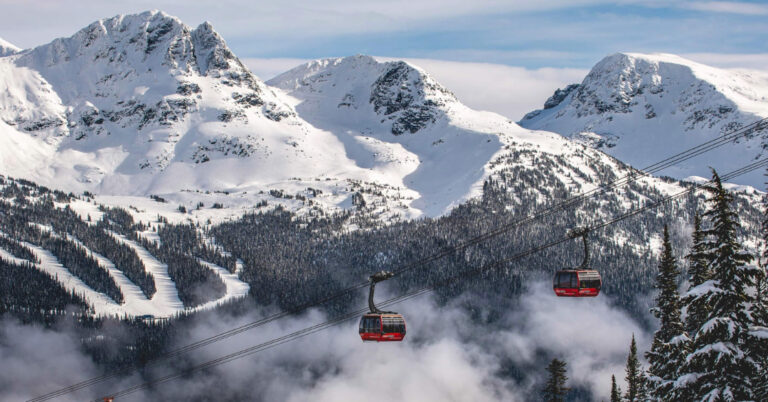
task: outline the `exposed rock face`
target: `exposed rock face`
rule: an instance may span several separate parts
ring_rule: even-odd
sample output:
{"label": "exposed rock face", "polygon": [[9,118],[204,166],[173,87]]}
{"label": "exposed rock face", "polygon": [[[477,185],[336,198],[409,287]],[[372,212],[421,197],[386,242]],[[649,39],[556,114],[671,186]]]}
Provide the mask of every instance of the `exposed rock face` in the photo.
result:
{"label": "exposed rock face", "polygon": [[553,95],[549,98],[547,100],[544,105],[544,109],[550,109],[560,104],[571,92],[579,87],[579,84],[572,84],[563,89],[557,89]]}
{"label": "exposed rock face", "polygon": [[[659,54],[649,55],[619,53],[605,58],[596,65],[579,85],[575,84],[556,92],[545,104],[544,109],[528,113],[519,124],[529,128],[554,131],[607,152],[638,167],[642,167],[660,157],[730,132],[768,116],[768,76],[758,72],[722,70],[706,66],[672,55]],[[728,170],[743,161],[743,157],[754,158],[759,157],[768,144],[768,130],[763,129],[752,133],[737,143],[723,148],[721,153],[708,154],[711,159],[699,161],[664,173],[682,178],[692,175],[707,176],[712,160],[723,163],[715,168]],[[744,182],[756,186],[762,186],[763,179],[756,173]]]}
{"label": "exposed rock face", "polygon": [[[294,112],[244,66],[208,22],[192,29],[176,18],[156,10],[134,15],[122,15],[97,21],[69,37],[2,59],[3,78],[12,93],[0,100],[0,116],[6,123],[49,142],[76,149],[90,150],[115,144],[103,138],[114,135],[131,137],[131,152],[144,154],[130,159],[133,166],[123,166],[123,170],[140,169],[162,170],[175,160],[198,160],[198,143],[207,144],[221,135],[216,134],[195,138],[200,132],[194,128],[211,121],[244,123],[256,119],[279,121],[295,116]],[[203,109],[212,112],[201,115]],[[177,146],[188,142],[191,146]]]}
{"label": "exposed rock face", "polygon": [[370,99],[376,113],[384,115],[389,119],[393,121],[391,130],[393,134],[398,135],[408,132],[413,134],[425,127],[430,123],[434,123],[440,114],[438,107],[445,105],[444,97],[455,101],[453,94],[426,76],[404,62],[394,62],[373,84]]}
{"label": "exposed rock face", "polygon": [[[630,135],[602,130],[577,130],[571,142],[557,134],[527,130],[496,114],[471,110],[420,68],[402,61],[380,61],[368,56],[316,60],[291,70],[265,84],[250,73],[207,22],[193,29],[164,13],[154,11],[99,20],[72,36],[0,58],[0,127],[0,174],[20,177],[67,191],[114,195],[158,195],[177,202],[211,194],[227,194],[226,205],[252,206],[275,202],[315,214],[352,207],[384,219],[395,217],[438,216],[485,191],[525,191],[542,200],[598,182],[608,172],[622,173],[627,169],[619,162],[584,145],[612,151],[624,148]],[[539,115],[553,120],[560,112],[596,126],[628,116],[652,122],[668,118],[668,109],[654,97],[668,99],[679,79],[663,63],[629,62],[620,56],[581,84],[555,92]],[[719,113],[726,117],[741,111],[715,99],[703,106],[692,102],[684,115],[694,117],[686,124],[701,125],[697,111],[709,118]],[[658,151],[647,155],[656,161]]]}
{"label": "exposed rock face", "polygon": [[[327,83],[337,79],[343,79],[352,85],[338,100],[338,107],[351,108],[359,111],[370,110],[376,115],[369,118],[379,120],[380,124],[386,125],[392,134],[399,135],[407,133],[414,134],[435,123],[445,115],[444,107],[458,102],[454,95],[422,70],[402,61],[386,62],[378,62],[372,57],[359,55],[345,58],[320,60],[298,67],[269,81],[270,84],[288,91],[311,92],[328,92]],[[367,99],[368,105],[362,104]]]}

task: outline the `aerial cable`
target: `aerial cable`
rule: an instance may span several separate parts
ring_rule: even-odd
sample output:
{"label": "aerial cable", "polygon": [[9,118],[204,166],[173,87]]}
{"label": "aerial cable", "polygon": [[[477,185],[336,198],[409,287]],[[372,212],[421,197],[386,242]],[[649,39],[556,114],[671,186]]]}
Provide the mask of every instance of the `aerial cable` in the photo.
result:
{"label": "aerial cable", "polygon": [[[643,176],[649,176],[661,170],[705,153],[760,130],[768,128],[768,116],[728,133],[673,155],[640,170],[632,169],[631,173],[613,181],[571,197],[535,213],[508,223],[473,238],[444,249],[432,255],[407,264],[396,270],[392,270],[395,276],[440,259],[507,232],[517,227],[543,218],[564,210],[586,200],[618,187],[634,181]],[[289,308],[281,312],[184,346],[151,359],[138,367],[130,366],[96,377],[81,382],[29,400],[27,402],[44,401],[85,388],[114,377],[132,372],[140,368],[151,366],[162,360],[168,359],[228,338],[268,323],[332,301],[369,286],[369,281],[364,281],[336,292],[322,299],[309,302]]]}
{"label": "aerial cable", "polygon": [[[106,398],[117,398],[126,396],[142,389],[157,385],[203,370],[246,357],[340,324],[357,317],[368,309],[365,308],[342,314],[331,319],[314,325],[215,359],[210,360],[177,373],[169,374],[159,378],[135,385],[120,391],[98,399],[94,402],[99,402]],[[500,267],[512,261],[531,255],[573,239],[571,235],[567,235],[501,260],[473,269],[458,274],[427,286],[406,293],[400,296],[394,297],[380,304],[382,306],[388,306],[408,300],[430,292],[459,280],[465,280],[492,269]],[[710,180],[700,185],[694,185],[684,190],[620,215],[610,220],[586,227],[587,231],[595,231],[617,223],[651,209],[654,209],[665,203],[688,194],[714,181]],[[726,181],[761,168],[768,167],[768,157],[721,176],[721,180]]]}

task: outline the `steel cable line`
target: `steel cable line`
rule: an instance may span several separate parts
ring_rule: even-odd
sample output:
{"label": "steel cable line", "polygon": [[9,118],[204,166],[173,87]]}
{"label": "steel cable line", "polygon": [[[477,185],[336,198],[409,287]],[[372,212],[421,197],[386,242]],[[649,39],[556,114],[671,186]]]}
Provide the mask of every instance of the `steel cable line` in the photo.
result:
{"label": "steel cable line", "polygon": [[[145,388],[164,383],[180,377],[223,364],[266,350],[340,324],[357,317],[361,314],[367,312],[367,307],[337,316],[329,320],[238,351],[203,363],[177,373],[169,374],[154,380],[135,385],[105,397],[115,398],[123,397]],[[457,281],[470,278],[513,261],[539,252],[543,250],[560,244],[572,240],[571,236],[567,235],[538,246],[534,247],[509,257],[477,268],[466,271],[423,287],[389,299],[379,304],[383,306],[388,306],[408,300],[433,291],[438,288]],[[590,231],[601,229],[659,206],[674,199],[679,198],[700,188],[704,185],[712,183],[712,179],[701,185],[693,185],[689,188],[615,217],[606,221],[586,227]],[[760,168],[768,167],[768,157],[721,176],[721,180],[725,181]],[[95,402],[103,401],[104,397],[95,400]]]}
{"label": "steel cable line", "polygon": [[312,307],[323,304],[352,292],[352,291],[365,288],[369,286],[369,282],[367,281],[346,288],[330,296],[320,300],[307,303],[232,329],[216,335],[203,339],[173,350],[155,358],[138,367],[130,366],[110,372],[101,376],[95,377],[41,396],[28,400],[28,402],[46,401],[96,384],[121,375],[130,373],[138,369],[153,366],[164,360],[181,355],[185,353],[208,345],[280,319],[287,316],[293,315]]}
{"label": "steel cable line", "polygon": [[[448,247],[437,253],[407,264],[398,269],[392,271],[395,276],[435,261],[509,231],[514,228],[543,218],[564,210],[588,199],[634,181],[641,177],[650,176],[654,173],[722,146],[737,139],[768,127],[768,118],[763,118],[745,126],[666,158],[638,171],[632,168],[631,173],[604,185],[599,186],[545,208],[536,213],[513,221],[461,243]],[[325,298],[305,303],[275,314],[184,346],[151,359],[141,366],[130,366],[96,377],[78,383],[29,400],[27,402],[45,401],[98,383],[111,378],[153,365],[160,361],[203,347],[279,319],[340,298],[360,289],[366,288],[370,283],[366,281],[340,290]]]}

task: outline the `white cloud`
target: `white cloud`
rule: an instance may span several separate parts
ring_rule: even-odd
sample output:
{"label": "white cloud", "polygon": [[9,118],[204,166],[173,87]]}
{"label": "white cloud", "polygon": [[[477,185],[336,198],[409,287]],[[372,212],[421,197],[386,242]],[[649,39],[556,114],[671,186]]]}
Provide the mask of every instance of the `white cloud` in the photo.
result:
{"label": "white cloud", "polygon": [[511,350],[520,350],[521,360],[527,359],[525,349],[539,348],[560,356],[568,363],[568,374],[572,382],[589,386],[595,393],[596,399],[607,398],[610,391],[610,375],[615,374],[618,381],[622,376],[632,334],[635,334],[640,353],[648,348],[650,343],[649,337],[637,323],[623,312],[611,307],[608,299],[604,295],[597,298],[573,299],[556,298],[552,293],[549,284],[539,282],[533,285],[530,292],[523,297],[521,309],[511,315],[509,332],[504,333],[505,339]]}
{"label": "white cloud", "polygon": [[[380,61],[397,60],[405,60],[424,69],[439,82],[454,93],[462,103],[474,109],[496,112],[516,121],[530,111],[541,108],[546,100],[557,89],[572,83],[579,83],[587,73],[587,69],[553,68],[529,69],[500,64],[461,62],[430,59],[406,58],[401,59],[377,57]],[[266,80],[308,61],[303,59],[290,59],[286,58],[274,59],[247,58],[243,61],[257,76]]]}
{"label": "white cloud", "polygon": [[750,69],[768,71],[768,53],[744,54],[710,53],[689,53],[685,54],[681,54],[681,56],[701,63],[716,67],[725,68],[729,68]]}
{"label": "white cloud", "polygon": [[[392,307],[404,314],[408,324],[408,334],[401,344],[363,344],[358,337],[356,322],[347,323],[262,353],[221,366],[203,377],[169,384],[161,390],[163,396],[189,396],[214,384],[227,389],[222,398],[238,395],[236,389],[261,390],[266,399],[296,401],[378,400],[423,401],[454,400],[522,400],[538,390],[536,381],[545,375],[542,354],[559,357],[567,362],[570,385],[580,385],[593,390],[595,399],[607,398],[609,391],[611,373],[621,380],[632,333],[636,335],[640,351],[648,347],[649,339],[640,326],[623,312],[611,307],[609,298],[603,296],[592,299],[564,299],[555,297],[547,283],[535,282],[521,298],[522,304],[494,327],[478,326],[460,309],[461,299],[447,306],[438,307],[431,298],[420,298]],[[252,331],[198,354],[195,359],[203,361],[324,321],[326,317],[315,311],[302,317],[284,320],[277,325]],[[235,326],[235,322],[224,320],[203,325],[191,331],[189,339],[198,339]],[[527,382],[519,383],[500,375],[504,359],[529,369]]]}
{"label": "white cloud", "polygon": [[[535,282],[522,297],[520,306],[492,326],[481,325],[471,320],[465,311],[457,307],[465,301],[461,298],[446,306],[437,306],[431,298],[421,297],[392,307],[402,312],[407,319],[408,333],[403,343],[364,343],[360,341],[355,320],[272,349],[156,386],[151,390],[131,395],[127,400],[185,400],[212,394],[224,401],[249,399],[299,401],[367,400],[371,401],[526,400],[537,391],[547,363],[546,356],[562,358],[568,363],[569,385],[593,389],[595,399],[606,399],[612,373],[621,380],[631,335],[636,334],[641,352],[648,346],[648,337],[630,317],[610,305],[611,300],[605,296],[587,300],[555,298],[546,282]],[[7,321],[0,321],[0,355],[4,368],[0,373],[0,400],[18,400],[39,395],[99,375],[88,357],[78,354],[76,336],[15,324]],[[175,358],[174,367],[156,367],[149,370],[150,379],[176,372],[181,362],[201,363],[327,320],[323,313],[312,311],[301,316],[286,318],[197,350],[183,358]],[[176,345],[184,345],[258,319],[269,310],[236,319],[225,315],[208,315],[210,320],[197,323],[183,332],[185,338],[175,340]],[[148,379],[131,378],[78,393],[68,400],[91,398],[125,389]],[[527,380],[519,383],[503,372],[509,361],[526,370]],[[381,301],[389,297],[382,288]]]}
{"label": "white cloud", "polygon": [[258,77],[264,81],[266,81],[276,76],[311,60],[312,59],[286,58],[242,58],[243,63]]}
{"label": "white cloud", "polygon": [[750,15],[754,15],[758,16],[763,15],[768,15],[768,5],[743,2],[707,1],[709,2],[684,2],[681,7],[702,11]]}
{"label": "white cloud", "polygon": [[60,36],[68,36],[95,20],[118,14],[133,13],[151,9],[159,9],[179,17],[186,23],[193,26],[206,20],[210,21],[225,38],[248,37],[257,42],[263,36],[305,39],[309,36],[380,32],[390,32],[424,27],[451,18],[490,15],[501,13],[554,10],[604,2],[603,0],[585,0],[573,1],[563,0],[527,1],[485,0],[469,2],[462,0],[427,0],[423,1],[395,0],[384,2],[373,0],[350,1],[344,0],[331,0],[318,3],[295,0],[276,2],[253,2],[238,0],[220,0],[214,3],[173,0],[137,0],[127,3],[92,0],[40,0],[33,2],[21,0],[0,0],[3,11],[0,15],[0,36],[24,47],[36,46]]}
{"label": "white cloud", "polygon": [[499,64],[459,62],[429,59],[404,59],[422,68],[455,94],[463,104],[475,109],[496,112],[518,122],[527,112],[542,108],[545,101],[557,89],[573,83],[580,83],[589,70],[583,69],[561,68],[551,68],[529,69]]}
{"label": "white cloud", "polygon": [[[142,397],[152,399],[185,399],[214,391],[220,399],[240,399],[257,394],[265,400],[302,401],[372,400],[429,401],[456,400],[523,400],[538,391],[547,361],[542,356],[560,357],[568,363],[569,385],[586,387],[593,390],[595,399],[608,397],[611,373],[621,378],[631,336],[636,333],[640,350],[647,348],[648,338],[631,318],[610,306],[610,300],[604,296],[588,300],[556,298],[545,283],[537,282],[522,297],[522,305],[494,326],[488,327],[472,322],[464,311],[456,307],[462,300],[440,307],[428,298],[415,299],[395,307],[404,314],[408,323],[408,334],[404,343],[386,344],[362,343],[358,337],[356,322],[350,322],[192,376],[166,383]],[[328,319],[315,310],[300,317],[281,320],[273,325],[259,328],[195,352],[190,358],[199,363],[300,329]],[[222,317],[190,329],[188,341],[203,338],[257,318],[253,316],[237,320]],[[505,360],[527,369],[526,381],[519,383],[502,373]],[[169,370],[158,370],[153,377]],[[124,382],[116,390],[129,385]]]}
{"label": "white cloud", "polygon": [[[37,326],[22,325],[14,320],[6,319],[0,321],[0,361],[2,365],[0,372],[0,400],[8,401],[25,400],[51,391],[97,374],[96,368],[89,358],[80,353],[78,339],[66,331],[45,330]],[[72,395],[61,400],[76,400]]]}

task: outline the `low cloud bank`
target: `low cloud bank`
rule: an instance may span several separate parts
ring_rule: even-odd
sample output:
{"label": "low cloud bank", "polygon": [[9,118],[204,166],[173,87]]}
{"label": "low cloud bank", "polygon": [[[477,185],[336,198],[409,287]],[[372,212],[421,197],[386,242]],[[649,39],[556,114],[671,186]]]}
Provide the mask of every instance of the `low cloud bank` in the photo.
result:
{"label": "low cloud bank", "polygon": [[[18,401],[37,396],[99,374],[91,359],[79,352],[77,339],[66,327],[55,330],[47,330],[35,325],[22,325],[11,319],[2,319],[0,325],[0,401]],[[78,400],[71,395],[58,400]]]}
{"label": "low cloud bank", "polygon": [[[547,283],[537,282],[522,296],[519,308],[510,312],[491,328],[475,324],[458,301],[439,308],[430,297],[421,297],[393,307],[406,316],[408,332],[404,343],[364,343],[360,341],[355,320],[248,357],[132,394],[124,400],[193,400],[202,396],[219,400],[257,400],[316,401],[359,400],[377,401],[498,400],[534,400],[545,374],[544,365],[555,356],[568,362],[569,385],[590,389],[597,400],[608,397],[611,373],[621,379],[631,336],[635,333],[641,350],[648,345],[648,337],[637,323],[624,313],[611,307],[606,296],[590,299],[563,299],[554,297]],[[0,323],[0,357],[5,368],[0,374],[0,400],[26,399],[100,374],[89,358],[77,352],[78,340],[66,330],[55,332],[6,320]],[[194,363],[200,363],[327,320],[322,312],[312,311],[300,316],[282,320],[199,350],[185,358]],[[180,346],[260,318],[263,314],[255,312],[251,316],[236,318],[223,316],[197,325],[177,342]],[[136,376],[78,396],[97,396],[118,391],[141,381]],[[168,366],[151,370],[153,378],[174,371]],[[522,378],[510,375],[509,367],[525,368]]]}

